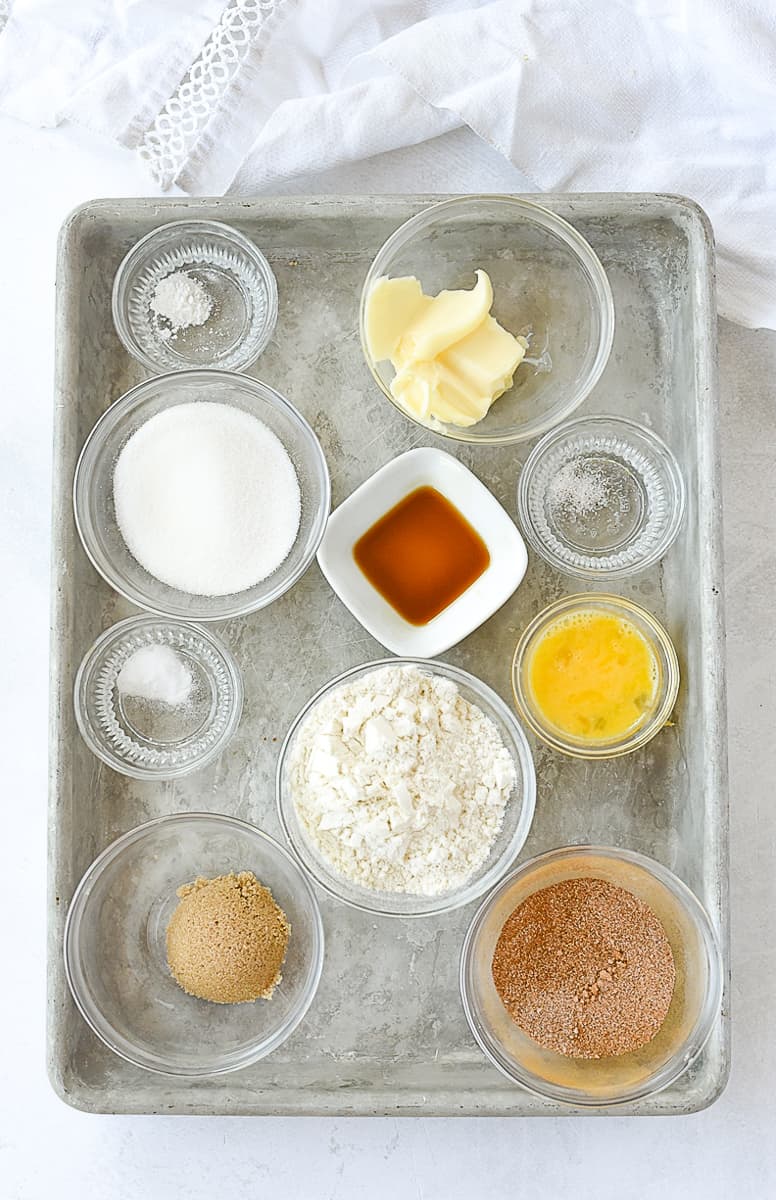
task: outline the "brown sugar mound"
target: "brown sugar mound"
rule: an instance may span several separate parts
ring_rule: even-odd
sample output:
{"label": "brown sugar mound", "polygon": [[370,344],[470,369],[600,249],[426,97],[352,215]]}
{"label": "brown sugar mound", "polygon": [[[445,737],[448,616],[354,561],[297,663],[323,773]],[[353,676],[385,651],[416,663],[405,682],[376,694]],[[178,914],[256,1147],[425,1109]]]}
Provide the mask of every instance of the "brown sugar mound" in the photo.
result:
{"label": "brown sugar mound", "polygon": [[574,1058],[595,1059],[633,1052],[648,1043],[662,1027],[675,987],[675,965],[671,947],[660,920],[642,900],[626,890],[599,878],[568,879],[533,893],[515,909],[504,924],[495,949],[492,965],[493,982],[510,1016],[528,1036],[544,1048]]}
{"label": "brown sugar mound", "polygon": [[201,878],[178,889],[179,903],[173,913],[166,932],[167,957],[170,969],[177,983],[189,994],[216,1003],[238,1003],[270,998],[280,978],[290,933],[289,923],[268,888],[264,887],[250,871],[207,879]]}

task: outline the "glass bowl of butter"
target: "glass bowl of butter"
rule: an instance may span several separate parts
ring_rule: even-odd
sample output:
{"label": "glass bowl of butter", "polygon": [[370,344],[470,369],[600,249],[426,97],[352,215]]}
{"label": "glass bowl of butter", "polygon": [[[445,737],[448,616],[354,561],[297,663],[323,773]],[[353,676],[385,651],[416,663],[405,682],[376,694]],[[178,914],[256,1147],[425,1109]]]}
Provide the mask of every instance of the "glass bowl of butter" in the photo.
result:
{"label": "glass bowl of butter", "polygon": [[395,231],[378,253],[365,279],[360,308],[360,336],[367,363],[383,394],[412,421],[450,439],[477,444],[508,444],[534,439],[569,417],[590,393],[606,366],[614,335],[614,308],[610,286],[600,261],[584,238],[566,221],[536,203],[510,196],[473,196],[450,199],[425,208]]}

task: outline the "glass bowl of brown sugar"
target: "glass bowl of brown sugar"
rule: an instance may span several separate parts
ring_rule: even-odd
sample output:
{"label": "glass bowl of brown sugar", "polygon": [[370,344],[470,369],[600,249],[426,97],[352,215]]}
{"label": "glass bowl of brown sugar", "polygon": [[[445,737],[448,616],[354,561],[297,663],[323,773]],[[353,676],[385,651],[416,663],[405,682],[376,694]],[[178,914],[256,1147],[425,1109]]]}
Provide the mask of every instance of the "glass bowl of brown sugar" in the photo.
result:
{"label": "glass bowl of brown sugar", "polygon": [[606,1108],[650,1097],[677,1079],[700,1054],[721,1012],[723,973],[716,934],[706,911],[688,887],[662,864],[631,851],[597,846],[574,846],[551,851],[520,865],[490,894],[475,915],[463,945],[459,975],[463,1007],[472,1032],[487,1058],[509,1079],[545,1099],[586,1108]]}

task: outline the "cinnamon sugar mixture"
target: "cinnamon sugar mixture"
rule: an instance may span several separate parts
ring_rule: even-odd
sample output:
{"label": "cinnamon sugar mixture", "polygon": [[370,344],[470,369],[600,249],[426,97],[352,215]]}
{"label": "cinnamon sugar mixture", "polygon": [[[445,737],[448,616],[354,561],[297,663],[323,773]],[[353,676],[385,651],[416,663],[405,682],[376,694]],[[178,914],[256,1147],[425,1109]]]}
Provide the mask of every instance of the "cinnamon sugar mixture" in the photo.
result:
{"label": "cinnamon sugar mixture", "polygon": [[660,920],[644,902],[631,893],[602,879],[582,878],[562,881],[533,893],[515,909],[504,924],[496,946],[492,966],[494,984],[508,1012],[522,1030],[543,1048],[576,1058],[593,1059],[629,1053],[645,1045],[657,1034],[668,1012],[675,986],[675,965],[671,948]]}

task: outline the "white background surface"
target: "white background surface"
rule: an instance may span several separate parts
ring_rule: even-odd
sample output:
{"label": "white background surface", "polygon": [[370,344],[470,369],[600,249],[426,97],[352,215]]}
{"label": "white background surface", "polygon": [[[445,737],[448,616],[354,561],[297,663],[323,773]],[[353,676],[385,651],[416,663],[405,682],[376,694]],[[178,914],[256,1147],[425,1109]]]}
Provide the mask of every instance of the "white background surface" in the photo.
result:
{"label": "white background surface", "polygon": [[[422,1200],[568,1196],[578,1200],[717,1199],[738,1194],[756,1200],[776,1195],[774,1082],[776,1078],[776,834],[774,701],[776,690],[776,516],[776,333],[746,331],[722,322],[720,331],[726,536],[732,841],[733,961],[733,1072],[728,1089],[712,1110],[686,1118],[456,1119],[368,1119],[134,1118],[89,1116],[67,1109],[50,1091],[44,1068],[44,972],[48,581],[55,235],[62,219],[75,204],[97,196],[154,194],[134,156],[68,131],[36,132],[0,119],[0,159],[4,181],[0,299],[2,434],[0,445],[0,571],[3,767],[2,871],[0,875],[2,1062],[0,1092],[0,1200],[89,1197],[199,1200],[222,1195],[309,1200],[398,1197]],[[298,184],[298,191],[521,190],[522,180],[493,152],[465,131]]]}

